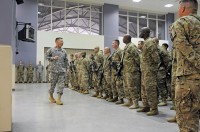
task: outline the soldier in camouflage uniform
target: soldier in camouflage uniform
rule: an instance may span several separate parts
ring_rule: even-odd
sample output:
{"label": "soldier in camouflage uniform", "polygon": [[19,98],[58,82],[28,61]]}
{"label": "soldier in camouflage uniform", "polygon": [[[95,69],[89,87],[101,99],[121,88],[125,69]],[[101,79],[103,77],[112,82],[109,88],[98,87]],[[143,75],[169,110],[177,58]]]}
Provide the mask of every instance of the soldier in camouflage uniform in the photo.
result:
{"label": "soldier in camouflage uniform", "polygon": [[198,132],[199,128],[199,119],[200,99],[200,18],[197,14],[198,4],[197,0],[181,0],[179,5],[178,14],[179,18],[173,24],[170,29],[170,33],[171,39],[173,43],[173,47],[175,48],[175,58],[177,61],[177,67],[175,73],[176,78],[175,87],[175,96],[176,116],[177,122],[179,126],[180,132]]}
{"label": "soldier in camouflage uniform", "polygon": [[99,80],[100,76],[99,76],[101,71],[102,71],[103,64],[104,58],[103,60],[103,55],[100,53],[99,48],[98,46],[94,48],[94,56],[95,62],[97,66],[96,69],[93,70],[97,73],[93,75],[94,79],[94,84],[95,94],[92,95],[92,97],[94,97],[101,98],[102,96],[102,91],[103,93],[102,87],[103,86],[98,84],[99,82]]}
{"label": "soldier in camouflage uniform", "polygon": [[19,65],[17,67],[17,82],[20,83],[24,82],[24,70],[25,68],[23,63],[20,59]]}
{"label": "soldier in camouflage uniform", "polygon": [[158,67],[157,79],[158,91],[162,101],[157,105],[160,106],[166,106],[167,104],[168,91],[167,88],[167,81],[166,83],[167,74],[171,66],[171,60],[169,54],[160,46],[159,45],[159,39],[155,38],[154,38],[156,43],[157,43],[160,59],[161,62]]}
{"label": "soldier in camouflage uniform", "polygon": [[[166,83],[168,92],[168,96],[167,101],[172,101],[171,96],[171,74],[172,64],[168,69],[166,77]],[[162,49],[166,52],[167,52],[170,59],[172,62],[172,59],[171,52],[167,50],[168,48],[168,44],[167,43],[163,43],[162,45]]]}
{"label": "soldier in camouflage uniform", "polygon": [[81,70],[82,70],[80,66],[81,65],[81,61],[82,57],[81,52],[78,52],[78,56],[77,65],[77,69],[78,77],[77,75],[78,80],[79,92],[82,93],[84,92],[83,89],[80,89],[81,81],[80,74],[81,76]]}
{"label": "soldier in camouflage uniform", "polygon": [[75,69],[74,58],[74,54],[71,54],[70,57],[69,70],[69,79],[72,89],[76,88],[75,87],[75,81],[74,83],[75,79]]}
{"label": "soldier in camouflage uniform", "polygon": [[27,75],[26,79],[27,81],[25,82],[29,83],[33,83],[33,75],[34,69],[31,63],[30,63],[28,67],[27,68]]}
{"label": "soldier in camouflage uniform", "polygon": [[150,29],[146,27],[145,27],[141,29],[140,37],[143,38],[144,38],[144,45],[142,49],[141,62],[141,66],[142,80],[144,84],[144,87],[142,87],[142,92],[141,90],[142,96],[142,100],[144,107],[139,109],[138,108],[138,112],[147,112],[148,117],[149,116],[156,115],[158,114],[158,106],[157,108],[158,101],[157,94],[158,96],[157,89],[157,77],[158,67],[160,63],[160,58],[158,50],[158,47],[156,42],[155,39],[149,37],[150,35]]}
{"label": "soldier in camouflage uniform", "polygon": [[89,94],[88,87],[89,89],[89,62],[87,58],[86,57],[86,52],[81,52],[82,59],[81,57],[80,62],[80,70],[81,68],[80,75],[80,89],[81,89],[83,94]]}
{"label": "soldier in camouflage uniform", "polygon": [[103,85],[103,89],[104,89],[103,91],[105,92],[105,96],[103,97],[102,98],[102,99],[106,99],[112,96],[111,81],[111,65],[112,61],[111,59],[112,55],[111,57],[111,52],[109,47],[105,47],[104,50],[104,58],[103,69],[103,73],[102,78],[103,79],[99,80],[104,82]]}
{"label": "soldier in camouflage uniform", "polygon": [[90,89],[94,88],[93,81],[93,76],[94,72],[93,72],[95,68],[93,67],[95,67],[94,56],[93,54],[90,54],[89,59],[89,63],[90,67],[89,72],[89,87]]}
{"label": "soldier in camouflage uniform", "polygon": [[139,52],[137,48],[131,41],[131,36],[129,35],[125,35],[123,39],[123,41],[126,45],[124,49],[123,69],[123,76],[124,80],[123,81],[125,96],[128,100],[129,101],[121,105],[126,106],[131,106],[128,108],[132,109],[136,109],[139,108],[139,103],[138,105],[139,97],[138,91],[141,84],[140,83],[140,59]]}
{"label": "soldier in camouflage uniform", "polygon": [[39,61],[39,63],[36,67],[37,78],[37,82],[40,83],[42,82],[43,78],[43,64],[42,66],[41,61]]}
{"label": "soldier in camouflage uniform", "polygon": [[70,72],[68,69],[69,65],[68,63],[67,66],[67,67],[65,75],[65,87],[68,88],[69,86],[69,78],[70,74],[69,76]]}
{"label": "soldier in camouflage uniform", "polygon": [[79,62],[78,55],[79,57],[78,53],[75,53],[75,57],[74,64],[75,68],[74,66],[74,74],[75,72],[74,77],[75,75],[74,82],[75,82],[74,85],[76,91],[80,90],[79,89],[78,78],[78,71],[79,73],[78,68],[78,64]]}
{"label": "soldier in camouflage uniform", "polygon": [[[63,39],[59,37],[55,39],[56,46],[54,48],[50,48],[47,52],[46,55],[47,59],[51,62],[50,70],[51,74],[51,78],[50,83],[51,81],[51,86],[49,90],[50,97],[49,98],[50,102],[55,103],[58,105],[63,105],[62,100],[61,102],[61,97],[63,93],[64,86],[65,80],[65,75],[68,63],[67,54],[65,50],[63,48],[62,50],[63,43]],[[54,90],[56,86],[57,83],[57,91],[58,97],[56,101],[53,96]]]}
{"label": "soldier in camouflage uniform", "polygon": [[125,94],[124,96],[123,80],[123,75],[122,70],[120,75],[117,75],[117,68],[122,60],[122,56],[123,52],[119,47],[120,42],[118,41],[120,40],[115,40],[112,42],[112,46],[114,50],[114,52],[112,56],[112,78],[111,76],[112,82],[112,89],[113,97],[114,97],[112,100],[112,95],[108,101],[113,102],[117,101],[116,104],[123,104],[124,102]]}

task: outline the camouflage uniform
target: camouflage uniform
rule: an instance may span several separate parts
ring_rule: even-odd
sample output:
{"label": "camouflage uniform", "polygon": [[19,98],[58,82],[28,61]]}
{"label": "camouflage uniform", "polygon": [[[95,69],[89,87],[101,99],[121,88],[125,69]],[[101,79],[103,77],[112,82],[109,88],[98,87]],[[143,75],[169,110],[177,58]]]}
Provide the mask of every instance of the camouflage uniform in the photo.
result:
{"label": "camouflage uniform", "polygon": [[[126,96],[124,94],[123,81],[123,76],[117,76],[116,77],[117,65],[119,65],[120,62],[122,57],[123,51],[119,48],[115,50],[112,56],[112,78],[111,76],[112,82],[112,92],[114,97],[119,97],[117,98],[122,99]],[[121,74],[123,75],[123,73]]]}
{"label": "camouflage uniform", "polygon": [[81,58],[80,61],[80,69],[81,69],[79,73],[80,73],[80,88],[84,91],[88,90],[89,86],[89,61],[85,58]]}
{"label": "camouflage uniform", "polygon": [[29,66],[27,68],[27,77],[26,80],[27,78],[27,83],[33,83],[33,75],[34,69],[30,63]]}
{"label": "camouflage uniform", "polygon": [[24,82],[24,68],[25,68],[23,64],[19,64],[17,67],[17,82],[19,83],[20,82]]}
{"label": "camouflage uniform", "polygon": [[49,63],[46,67],[46,82],[49,83],[50,81],[49,82],[50,78],[50,65]]}
{"label": "camouflage uniform", "polygon": [[70,72],[67,68],[66,70],[65,77],[65,87],[69,87],[69,82]]}
{"label": "camouflage uniform", "polygon": [[170,29],[170,33],[171,39],[173,42],[173,46],[175,49],[175,54],[176,54],[175,58],[177,61],[177,66],[175,75],[176,77],[175,95],[176,111],[176,117],[179,128],[181,132],[198,132],[199,128],[199,116],[198,111],[200,108],[200,17],[196,15],[189,15],[180,18],[174,22]]}
{"label": "camouflage uniform", "polygon": [[73,88],[75,87],[75,82],[76,84],[75,79],[75,67],[74,60],[72,60],[70,61],[69,70],[69,79],[70,83]]}
{"label": "camouflage uniform", "polygon": [[43,65],[39,64],[36,66],[37,78],[37,82],[42,82],[43,78]]}
{"label": "camouflage uniform", "polygon": [[140,79],[140,59],[139,52],[135,45],[132,43],[130,43],[126,45],[124,49],[123,69],[123,76],[124,80],[123,81],[125,96],[127,99],[131,99],[135,102],[133,103],[137,103],[139,99],[139,96],[138,91],[141,84]]}
{"label": "camouflage uniform", "polygon": [[105,92],[105,94],[109,96],[109,97],[112,96],[111,81],[111,65],[112,61],[111,60],[111,56],[109,55],[105,55],[104,59],[103,68],[103,72],[104,70],[103,74],[103,78],[104,82],[103,88]]}
{"label": "camouflage uniform", "polygon": [[102,90],[102,86],[100,86],[98,85],[99,81],[100,76],[99,78],[99,76],[101,71],[102,71],[103,63],[104,59],[102,54],[99,52],[94,55],[95,62],[97,66],[96,70],[95,68],[96,74],[94,74],[94,83],[95,91],[98,92],[104,92]]}
{"label": "camouflage uniform", "polygon": [[142,101],[145,108],[150,107],[152,111],[157,111],[158,98],[157,97],[158,93],[157,92],[157,78],[158,66],[160,62],[160,59],[157,44],[152,38],[149,38],[144,41],[144,44],[141,57],[141,64],[142,80],[142,84],[144,84],[142,87],[141,91],[142,97]]}
{"label": "camouflage uniform", "polygon": [[[49,64],[51,64],[50,69],[51,74],[51,78],[50,83],[51,81],[51,86],[49,90],[49,93],[52,94],[54,93],[54,89],[55,89],[57,83],[57,94],[62,95],[63,93],[64,86],[65,80],[65,75],[68,63],[67,56],[67,54],[65,50],[61,48],[62,49],[56,48],[50,48],[47,52],[46,54],[47,58],[51,63]],[[58,60],[55,60],[51,58],[56,56],[59,56]]]}
{"label": "camouflage uniform", "polygon": [[176,76],[177,62],[175,52],[176,54],[175,49],[173,46],[172,51],[172,69],[171,73],[172,71],[171,85],[171,97],[173,104],[173,108],[175,105],[175,88]]}
{"label": "camouflage uniform", "polygon": [[159,47],[158,50],[159,48],[159,53],[161,62],[159,66],[157,77],[158,80],[157,81],[158,89],[160,97],[161,95],[162,101],[166,103],[166,100],[168,95],[167,84],[166,79],[168,70],[171,65],[171,62],[169,54],[165,51],[164,50],[163,48]]}
{"label": "camouflage uniform", "polygon": [[75,73],[74,76],[75,76],[74,81],[75,82],[74,85],[75,89],[78,90],[79,90],[78,77],[78,71],[79,73],[78,68],[79,70],[78,65],[79,61],[77,57],[74,62],[75,69],[73,70],[75,70],[74,73]]}

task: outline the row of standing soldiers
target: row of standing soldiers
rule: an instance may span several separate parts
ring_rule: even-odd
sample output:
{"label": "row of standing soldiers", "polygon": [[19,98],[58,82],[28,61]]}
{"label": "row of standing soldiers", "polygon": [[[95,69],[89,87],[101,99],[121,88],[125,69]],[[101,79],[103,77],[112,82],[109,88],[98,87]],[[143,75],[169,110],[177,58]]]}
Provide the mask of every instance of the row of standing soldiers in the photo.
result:
{"label": "row of standing soldiers", "polygon": [[[84,52],[76,53],[74,59],[74,55],[70,55],[69,74],[69,80],[73,89],[85,94],[88,94],[90,89],[94,87],[95,93],[91,96],[95,97],[105,99],[110,102],[116,102],[116,104],[120,104],[123,106],[127,106],[131,109],[138,109],[138,112],[147,112],[147,115],[158,115],[158,110],[157,106],[163,106],[167,105],[167,98],[171,97],[170,84],[171,74],[171,60],[170,55],[166,49],[159,47],[159,43],[158,39],[149,37],[145,39],[144,44],[142,40],[138,43],[140,44],[139,49],[131,42],[131,35],[127,35],[122,39],[126,45],[123,51],[119,47],[119,40],[113,40],[112,46],[115,50],[112,55],[109,47],[105,47],[103,56],[99,51],[99,47],[94,47],[94,54],[91,54],[89,61],[86,57],[86,53]],[[143,107],[139,107],[138,101],[142,98]],[[159,104],[158,98],[161,97],[161,101]],[[126,98],[128,101],[124,102]],[[167,46],[165,44],[163,47]],[[144,30],[148,33],[148,31]]]}

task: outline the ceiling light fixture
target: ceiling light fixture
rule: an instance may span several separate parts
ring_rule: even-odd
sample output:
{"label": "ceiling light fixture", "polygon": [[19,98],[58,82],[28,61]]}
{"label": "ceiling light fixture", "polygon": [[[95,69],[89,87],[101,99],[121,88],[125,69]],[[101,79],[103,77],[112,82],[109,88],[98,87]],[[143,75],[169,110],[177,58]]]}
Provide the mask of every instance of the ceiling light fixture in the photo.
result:
{"label": "ceiling light fixture", "polygon": [[166,4],[165,7],[169,7],[168,8],[173,6],[173,4]]}
{"label": "ceiling light fixture", "polygon": [[140,2],[142,0],[131,0],[134,2]]}
{"label": "ceiling light fixture", "polygon": [[38,14],[40,14],[42,13],[38,11]]}
{"label": "ceiling light fixture", "polygon": [[146,16],[140,16],[140,18],[146,18]]}

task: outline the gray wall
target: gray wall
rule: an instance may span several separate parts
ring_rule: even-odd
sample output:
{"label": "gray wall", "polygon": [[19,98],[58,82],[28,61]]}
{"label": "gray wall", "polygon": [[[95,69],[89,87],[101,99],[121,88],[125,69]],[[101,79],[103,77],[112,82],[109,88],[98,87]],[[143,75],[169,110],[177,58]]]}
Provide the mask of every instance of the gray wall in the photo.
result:
{"label": "gray wall", "polygon": [[12,46],[13,54],[13,64],[15,61],[15,32],[16,16],[16,7],[15,0],[1,0],[0,7],[0,19],[1,17],[0,22],[0,44],[12,45],[10,46]]}
{"label": "gray wall", "polygon": [[[18,22],[32,23],[31,24],[35,29],[37,29],[37,15],[38,9],[37,11],[38,6],[37,4],[37,0],[24,0],[24,3],[19,5],[17,5],[16,10],[16,18]],[[24,61],[25,65],[28,65],[30,61],[34,65],[36,65],[36,50],[37,42],[33,43],[28,42],[18,41],[18,50],[19,54],[15,56],[17,57],[16,58],[15,63],[18,64],[20,60]],[[20,30],[24,27],[22,26],[18,26],[18,30]],[[35,40],[37,40],[36,36],[37,30],[35,30]]]}
{"label": "gray wall", "polygon": [[170,50],[172,47],[172,43],[169,32],[169,28],[172,24],[174,21],[174,13],[168,13],[166,16],[166,23],[167,29],[166,27],[167,31],[166,30],[167,34],[167,38],[166,38],[169,42],[169,46]]}
{"label": "gray wall", "polygon": [[104,4],[103,7],[103,21],[104,27],[103,25],[104,37],[104,46],[106,47],[110,47],[112,50],[112,42],[114,39],[118,39],[119,33],[119,9],[118,5]]}

